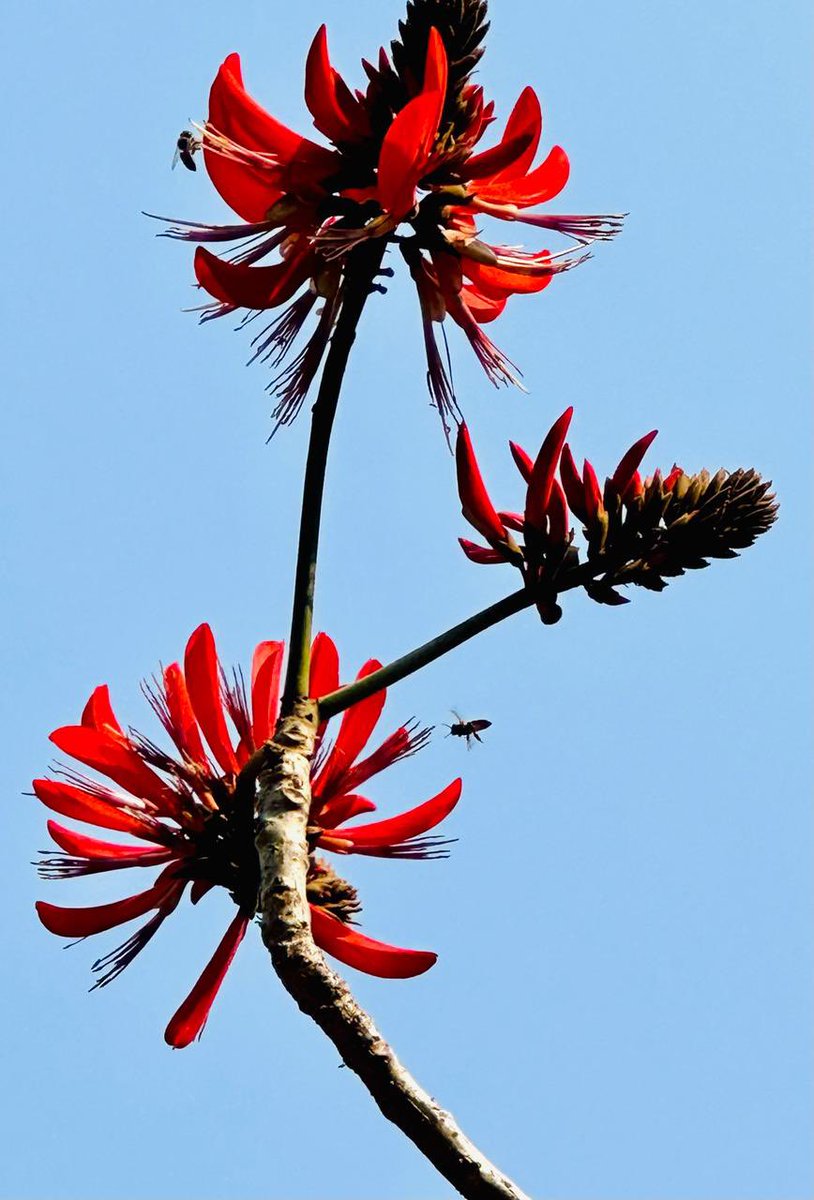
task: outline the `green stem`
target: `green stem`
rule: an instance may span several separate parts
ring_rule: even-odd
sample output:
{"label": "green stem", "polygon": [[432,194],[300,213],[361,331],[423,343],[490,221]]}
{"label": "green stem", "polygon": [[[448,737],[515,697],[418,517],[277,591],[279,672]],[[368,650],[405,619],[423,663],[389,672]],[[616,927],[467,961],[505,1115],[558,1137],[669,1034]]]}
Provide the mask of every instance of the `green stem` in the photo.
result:
{"label": "green stem", "polygon": [[283,714],[290,712],[295,699],[308,694],[316,569],[326,467],[332,429],[345,370],[356,335],[358,323],[385,250],[384,238],[358,248],[349,255],[345,271],[341,309],[323,371],[316,401],[313,408],[311,430],[305,471],[289,643],[289,654],[282,709]]}
{"label": "green stem", "polygon": [[534,603],[533,596],[528,589],[523,588],[475,614],[427,642],[360,680],[332,692],[319,700],[319,719],[324,720],[339,713],[383,688],[393,685],[485,630]]}

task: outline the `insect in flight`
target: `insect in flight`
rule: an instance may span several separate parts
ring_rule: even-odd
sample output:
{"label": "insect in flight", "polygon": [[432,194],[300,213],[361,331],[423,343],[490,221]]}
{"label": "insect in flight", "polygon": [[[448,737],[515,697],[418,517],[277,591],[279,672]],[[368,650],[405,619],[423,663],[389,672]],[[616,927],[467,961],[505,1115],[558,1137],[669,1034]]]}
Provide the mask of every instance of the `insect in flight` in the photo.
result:
{"label": "insect in flight", "polygon": [[197,167],[193,156],[201,147],[201,142],[190,130],[184,129],[178,136],[172,163],[173,170],[179,160],[188,170],[196,171]]}
{"label": "insect in flight", "polygon": [[456,719],[455,723],[447,726],[449,730],[448,736],[462,737],[466,739],[467,748],[471,750],[471,743],[473,738],[479,742],[483,741],[479,734],[490,727],[493,723],[487,719],[464,720],[454,708],[452,712]]}

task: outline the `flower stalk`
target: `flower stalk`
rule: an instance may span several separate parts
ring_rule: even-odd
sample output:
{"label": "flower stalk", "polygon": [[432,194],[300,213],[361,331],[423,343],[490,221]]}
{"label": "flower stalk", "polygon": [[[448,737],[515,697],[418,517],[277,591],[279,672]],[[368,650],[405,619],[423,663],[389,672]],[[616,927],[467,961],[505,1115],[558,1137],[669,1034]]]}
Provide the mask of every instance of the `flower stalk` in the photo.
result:
{"label": "flower stalk", "polygon": [[296,699],[308,694],[316,572],[326,468],[332,430],[343,379],[361,315],[382,261],[386,243],[373,242],[356,248],[349,256],[342,288],[341,308],[324,368],[316,401],[313,408],[311,430],[305,471],[289,643],[290,650],[283,697],[283,713],[291,712]]}

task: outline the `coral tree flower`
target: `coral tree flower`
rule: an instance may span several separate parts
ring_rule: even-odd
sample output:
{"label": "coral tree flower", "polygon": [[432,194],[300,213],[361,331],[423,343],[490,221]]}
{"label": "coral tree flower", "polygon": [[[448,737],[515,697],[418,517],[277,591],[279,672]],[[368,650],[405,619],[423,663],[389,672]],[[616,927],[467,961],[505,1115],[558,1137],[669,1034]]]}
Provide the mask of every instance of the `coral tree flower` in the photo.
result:
{"label": "coral tree flower", "polygon": [[[238,909],[200,978],[169,1023],[164,1038],[174,1047],[186,1046],[201,1033],[218,990],[256,910],[259,875],[253,840],[254,772],[245,769],[255,751],[272,736],[277,719],[284,643],[264,641],[255,648],[248,696],[239,671],[229,681],[219,663],[212,631],[205,623],[190,636],[182,664],[172,663],[144,689],[174,748],[168,753],[139,733],[124,730],[114,714],[106,685],[94,689],[78,724],[55,729],[50,738],[57,748],[105,781],[64,766],[32,785],[41,803],[60,816],[137,840],[129,842],[99,840],[49,819],[48,830],[60,853],[49,852],[39,866],[44,878],[59,879],[129,868],[160,868],[149,887],[114,902],[81,908],[38,902],[37,912],[46,929],[64,938],[82,939],[152,914],[123,943],[94,963],[97,988],[110,983],[142,950],[186,894],[194,905],[213,887],[225,887]],[[345,964],[379,977],[404,978],[421,974],[436,962],[434,953],[396,947],[374,940],[354,928],[353,917],[361,908],[354,890],[315,851],[397,858],[430,858],[446,855],[444,840],[428,834],[453,810],[461,794],[460,779],[412,810],[372,823],[357,820],[376,806],[358,791],[374,776],[419,749],[431,734],[413,723],[400,727],[370,753],[364,754],[385,705],[382,690],[345,711],[332,744],[321,726],[312,773],[312,802],[308,832],[311,857],[307,884],[314,940],[324,950]],[[339,660],[333,640],[321,633],[313,645],[310,694],[316,698],[339,687]],[[373,659],[361,667],[360,678],[381,666]]]}
{"label": "coral tree flower", "polygon": [[[423,322],[430,393],[446,428],[459,411],[434,330],[448,317],[462,329],[492,383],[518,383],[513,366],[482,328],[500,316],[510,296],[542,292],[556,275],[585,260],[584,246],[611,238],[621,226],[622,217],[561,215],[537,211],[564,190],[570,164],[564,149],[556,145],[535,165],[542,132],[542,108],[533,88],[524,88],[499,137],[487,150],[479,146],[494,118],[494,108],[471,78],[487,28],[485,0],[412,0],[390,55],[381,49],[375,65],[363,60],[367,89],[353,91],[330,63],[326,27],[320,27],[308,53],[305,70],[305,100],[315,127],[330,146],[296,134],[267,113],[245,89],[238,54],[230,54],[220,67],[210,93],[208,117],[200,128],[200,144],[210,180],[243,223],[225,227],[177,222],[167,235],[201,243],[239,242],[231,259],[222,259],[200,244],[194,257],[197,282],[213,299],[202,320],[243,310],[247,320],[270,309],[282,312],[254,338],[255,356],[281,367],[310,313],[319,306],[317,325],[306,344],[269,386],[278,399],[274,414],[281,424],[294,418],[316,373],[341,306],[345,271],[352,248],[372,238],[397,244],[415,283]],[[579,248],[577,254],[527,251],[482,240],[478,223],[491,217],[564,235]],[[269,265],[257,265],[270,254],[276,257]]]}

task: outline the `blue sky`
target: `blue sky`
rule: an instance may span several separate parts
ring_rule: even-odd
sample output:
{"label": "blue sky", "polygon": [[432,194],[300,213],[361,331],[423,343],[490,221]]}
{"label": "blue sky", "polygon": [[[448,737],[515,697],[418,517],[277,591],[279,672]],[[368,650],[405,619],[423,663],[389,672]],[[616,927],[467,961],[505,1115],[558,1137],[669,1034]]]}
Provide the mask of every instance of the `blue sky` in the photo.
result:
{"label": "blue sky", "polygon": [[[493,331],[523,371],[530,395],[494,392],[452,330],[456,383],[490,486],[508,508],[520,502],[507,439],[535,448],[554,417],[574,403],[573,443],[603,471],[646,429],[661,430],[645,465],[755,466],[776,482],[781,522],[752,550],[613,611],[572,596],[556,629],[525,613],[394,690],[387,704],[391,727],[413,714],[440,726],[453,706],[494,724],[473,752],[444,737],[382,780],[374,795],[384,813],[420,801],[463,773],[464,797],[449,825],[455,852],[445,863],[351,863],[372,935],[439,951],[439,965],[416,982],[351,981],[408,1066],[528,1192],[569,1200],[800,1200],[810,1193],[810,603],[809,236],[808,5],[743,2],[551,6],[495,0],[482,81],[504,115],[526,82],[543,100],[546,144],[562,143],[573,161],[564,211],[631,211],[624,235],[537,298],[515,301]],[[270,426],[263,368],[244,369],[248,341],[224,322],[201,329],[181,308],[195,303],[187,248],[159,241],[141,209],[199,221],[229,219],[202,172],[169,171],[177,130],[205,114],[207,86],[225,53],[241,51],[248,87],[281,118],[306,131],[301,68],[312,33],[327,18],[335,62],[348,76],[392,34],[403,7],[394,0],[211,3],[57,4],[13,7],[4,22],[5,163],[3,560],[4,852],[3,1195],[16,1200],[404,1200],[452,1193],[380,1114],[333,1050],[284,995],[255,936],[242,949],[200,1044],[171,1054],[160,1033],[219,938],[229,908],[216,897],[177,916],[113,988],[88,996],[90,962],[108,945],[62,948],[34,919],[34,898],[91,903],[123,894],[114,879],[43,885],[28,864],[45,842],[45,811],[23,794],[51,760],[47,732],[76,719],[93,685],[108,681],[122,718],[155,733],[137,685],[206,618],[214,625],[225,662],[246,662],[256,640],[285,636],[306,422],[265,443]],[[337,638],[348,673],[369,656],[392,657],[508,591],[515,580],[464,561],[452,464],[424,390],[417,305],[404,279],[370,305],[352,362],[330,469],[317,621]]]}

